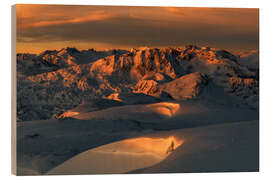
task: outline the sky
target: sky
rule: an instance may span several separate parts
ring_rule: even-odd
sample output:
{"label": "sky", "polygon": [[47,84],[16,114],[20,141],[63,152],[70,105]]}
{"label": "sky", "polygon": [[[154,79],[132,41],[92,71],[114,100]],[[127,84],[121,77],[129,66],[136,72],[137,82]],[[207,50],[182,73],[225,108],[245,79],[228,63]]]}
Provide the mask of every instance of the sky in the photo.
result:
{"label": "sky", "polygon": [[57,5],[16,5],[16,34],[17,41],[16,48],[17,52],[39,53],[45,50],[49,50],[60,49],[64,47],[75,47],[79,49],[88,49],[93,48],[99,50],[117,48],[125,49],[134,48],[142,46],[155,47],[169,47],[184,46],[188,44],[194,44],[200,46],[207,46],[226,49],[242,49],[240,50],[259,49],[259,9],[219,8],[155,7],[110,6],[91,6]]}

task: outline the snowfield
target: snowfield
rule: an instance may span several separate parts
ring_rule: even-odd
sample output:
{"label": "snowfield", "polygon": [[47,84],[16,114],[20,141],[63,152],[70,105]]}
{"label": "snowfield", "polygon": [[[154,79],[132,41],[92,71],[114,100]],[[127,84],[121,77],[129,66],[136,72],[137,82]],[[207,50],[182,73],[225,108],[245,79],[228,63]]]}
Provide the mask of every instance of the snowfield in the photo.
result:
{"label": "snowfield", "polygon": [[[258,121],[251,121],[249,122],[235,123],[203,127],[152,133],[138,138],[128,139],[105,145],[86,151],[76,156],[65,162],[48,172],[48,174],[79,174],[136,173],[162,173],[207,172],[248,171],[258,171],[259,165],[259,143],[258,138],[259,132]],[[172,152],[167,153],[167,149],[172,141],[176,143],[175,148]]]}

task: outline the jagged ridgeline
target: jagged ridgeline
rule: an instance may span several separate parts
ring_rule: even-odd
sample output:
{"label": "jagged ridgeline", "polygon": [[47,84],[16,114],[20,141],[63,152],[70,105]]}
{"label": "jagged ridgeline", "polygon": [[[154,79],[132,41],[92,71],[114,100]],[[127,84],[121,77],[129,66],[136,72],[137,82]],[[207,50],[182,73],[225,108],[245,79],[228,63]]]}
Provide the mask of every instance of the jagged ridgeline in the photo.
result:
{"label": "jagged ridgeline", "polygon": [[[111,105],[119,105],[157,102],[158,101],[199,99],[203,97],[205,99],[213,97],[213,94],[207,94],[207,92],[215,91],[215,89],[221,89],[225,93],[238,99],[241,103],[249,106],[253,108],[258,108],[259,70],[258,51],[247,54],[234,54],[224,50],[220,50],[208,47],[198,47],[190,45],[182,48],[140,48],[128,50],[121,50],[117,49],[105,51],[97,51],[93,49],[79,51],[75,48],[65,48],[58,51],[44,51],[38,55],[32,54],[17,54],[17,116],[19,121],[36,120],[43,120],[62,117],[60,115],[67,110],[74,108],[83,103],[87,102],[91,102],[93,109],[107,108]],[[252,60],[252,66],[247,62]]]}

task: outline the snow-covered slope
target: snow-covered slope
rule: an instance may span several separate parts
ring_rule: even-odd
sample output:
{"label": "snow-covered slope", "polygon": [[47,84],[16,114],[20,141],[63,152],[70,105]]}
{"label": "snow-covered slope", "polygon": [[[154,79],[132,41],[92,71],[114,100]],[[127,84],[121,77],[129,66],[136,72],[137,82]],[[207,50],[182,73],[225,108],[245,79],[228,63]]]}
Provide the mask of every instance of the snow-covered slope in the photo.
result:
{"label": "snow-covered slope", "polygon": [[[79,153],[91,148],[105,144],[114,141],[144,134],[150,132],[156,132],[169,131],[175,129],[181,129],[193,127],[197,127],[215,124],[249,121],[258,119],[258,112],[247,108],[231,107],[227,105],[212,105],[198,101],[188,100],[190,101],[168,102],[156,103],[152,104],[132,105],[125,105],[113,107],[109,107],[101,110],[95,110],[85,107],[81,107],[76,109],[75,113],[71,113],[72,118],[68,118],[60,120],[38,121],[31,121],[18,123],[18,148],[24,150],[19,152],[18,166],[40,173],[44,173],[68,159]],[[19,169],[23,174],[26,173],[24,169]]]}
{"label": "snow-covered slope", "polygon": [[[101,146],[84,152],[72,158],[48,172],[48,174],[93,174],[116,173],[164,173],[205,172],[259,171],[259,131],[258,121],[251,121],[249,122],[236,123],[177,130],[152,133],[136,138],[132,138]],[[167,150],[171,147],[171,151]]]}
{"label": "snow-covered slope", "polygon": [[241,51],[236,54],[239,56],[238,61],[241,65],[245,66],[252,70],[255,70],[259,69],[259,51],[255,50],[250,50],[252,51]]}
{"label": "snow-covered slope", "polygon": [[173,135],[177,138],[183,139],[184,143],[172,153],[163,161],[151,167],[134,171],[133,173],[173,173],[209,172],[229,172],[234,171],[239,172],[259,171],[259,124],[257,120],[252,122],[236,123],[221,125],[204,127],[192,129],[179,130],[172,132],[165,132],[164,135]]}

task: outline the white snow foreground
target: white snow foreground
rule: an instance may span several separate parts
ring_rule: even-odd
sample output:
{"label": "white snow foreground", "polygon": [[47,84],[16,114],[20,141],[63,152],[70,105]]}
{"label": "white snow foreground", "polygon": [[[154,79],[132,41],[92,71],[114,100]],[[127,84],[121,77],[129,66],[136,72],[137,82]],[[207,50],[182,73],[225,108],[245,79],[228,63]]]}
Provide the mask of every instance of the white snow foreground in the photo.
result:
{"label": "white snow foreground", "polygon": [[[171,172],[175,173],[192,172],[215,172],[238,171],[258,171],[259,164],[258,129],[258,121],[251,121],[249,122],[235,123],[195,128],[154,133],[139,137],[116,142],[86,151],[72,158],[48,172],[48,174],[95,174],[130,173],[162,173]],[[173,141],[175,148],[169,153],[165,152],[170,145]]]}

